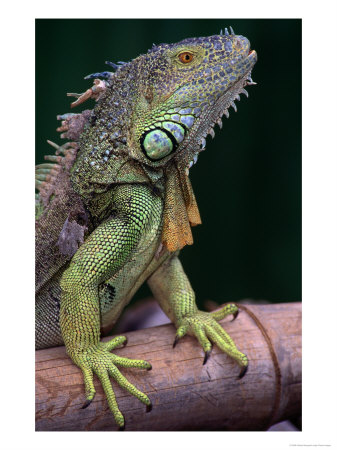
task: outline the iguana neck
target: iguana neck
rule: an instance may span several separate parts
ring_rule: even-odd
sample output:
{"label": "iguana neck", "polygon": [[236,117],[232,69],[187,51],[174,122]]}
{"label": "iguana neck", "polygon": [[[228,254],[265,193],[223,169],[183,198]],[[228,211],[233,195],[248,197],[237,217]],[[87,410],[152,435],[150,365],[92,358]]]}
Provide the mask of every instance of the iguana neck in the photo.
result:
{"label": "iguana neck", "polygon": [[132,81],[137,74],[133,75],[127,67],[123,67],[119,72],[118,77],[113,78],[108,88],[92,112],[88,126],[81,135],[80,146],[76,161],[71,172],[71,180],[74,190],[80,195],[89,210],[94,221],[106,219],[112,207],[111,187],[118,184],[131,183],[150,184],[163,199],[164,206],[162,243],[171,251],[175,251],[187,244],[192,244],[193,240],[190,226],[201,223],[199,213],[190,182],[184,166],[173,160],[165,167],[150,165],[133,158],[130,146],[130,131],[132,127],[132,118],[130,113],[135,98],[140,96]]}

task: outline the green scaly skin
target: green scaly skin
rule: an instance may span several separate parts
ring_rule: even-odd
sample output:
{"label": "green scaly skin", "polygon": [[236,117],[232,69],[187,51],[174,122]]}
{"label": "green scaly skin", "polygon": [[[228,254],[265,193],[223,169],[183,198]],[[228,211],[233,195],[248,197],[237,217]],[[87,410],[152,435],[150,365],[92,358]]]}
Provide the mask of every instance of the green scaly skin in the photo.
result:
{"label": "green scaly skin", "polygon": [[[150,370],[152,365],[142,360],[132,360],[114,355],[111,351],[126,342],[126,337],[117,337],[106,343],[100,342],[100,330],[111,327],[140,285],[147,281],[156,299],[177,328],[174,346],[186,333],[195,336],[205,352],[204,365],[214,344],[236,361],[244,374],[248,366],[248,358],[237,349],[233,341],[217,322],[228,315],[238,316],[238,308],[232,303],[218,311],[209,313],[198,310],[194,293],[178,258],[179,250],[191,242],[189,225],[200,223],[192,190],[186,187],[189,168],[204,147],[206,134],[213,134],[213,127],[234,103],[247,84],[252,84],[250,74],[257,58],[247,39],[226,31],[225,35],[188,39],[177,44],[157,46],[129,63],[119,66],[116,72],[105,76],[101,91],[89,91],[98,100],[94,110],[87,113],[78,137],[73,139],[78,147],[73,151],[61,146],[56,154],[64,153],[65,157],[49,157],[50,161],[60,164],[49,178],[50,164],[41,165],[37,170],[41,201],[38,207],[37,248],[47,247],[37,257],[44,269],[43,275],[38,276],[37,313],[37,348],[65,344],[68,354],[83,372],[87,407],[96,395],[92,375],[97,375],[104,389],[109,406],[120,429],[124,429],[124,418],[118,407],[109,377],[151,409],[151,401],[121,374],[117,367],[131,367]],[[70,137],[71,127],[84,117],[85,112],[80,116],[62,116],[65,137]],[[75,203],[68,198],[77,200],[80,213],[72,211]],[[62,176],[66,176],[61,189],[57,191]],[[53,196],[47,195],[47,187],[53,191]],[[85,225],[76,217],[85,217]],[[75,244],[75,250],[69,250],[69,244]]]}

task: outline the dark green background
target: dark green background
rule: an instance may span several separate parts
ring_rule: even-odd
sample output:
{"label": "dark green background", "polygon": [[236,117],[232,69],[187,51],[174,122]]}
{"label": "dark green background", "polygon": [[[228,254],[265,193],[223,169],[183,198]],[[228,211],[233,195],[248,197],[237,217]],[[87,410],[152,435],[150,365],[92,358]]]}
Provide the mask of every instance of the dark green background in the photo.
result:
{"label": "dark green background", "polygon": [[[208,298],[220,303],[246,298],[263,299],[275,302],[301,300],[301,20],[240,20],[236,19],[178,20],[49,20],[36,20],[36,137],[37,161],[41,162],[44,154],[51,153],[51,149],[46,143],[46,139],[62,142],[55,130],[58,125],[55,115],[71,111],[69,105],[72,100],[66,97],[66,92],[83,92],[92,84],[82,78],[92,72],[109,70],[104,61],[128,61],[147,51],[153,44],[178,42],[182,38],[218,34],[221,28],[232,26],[236,32],[249,38],[253,49],[258,52],[258,61],[253,71],[253,80],[259,84],[248,87],[249,99],[241,96],[237,114],[231,108],[229,120],[224,118],[221,132],[217,127],[214,141],[208,136],[206,151],[200,155],[198,163],[191,170],[190,175],[204,224],[193,229],[195,244],[182,250],[181,260],[195,290],[199,304]],[[142,288],[138,298],[147,294],[146,288]],[[82,109],[93,106],[88,101]]]}

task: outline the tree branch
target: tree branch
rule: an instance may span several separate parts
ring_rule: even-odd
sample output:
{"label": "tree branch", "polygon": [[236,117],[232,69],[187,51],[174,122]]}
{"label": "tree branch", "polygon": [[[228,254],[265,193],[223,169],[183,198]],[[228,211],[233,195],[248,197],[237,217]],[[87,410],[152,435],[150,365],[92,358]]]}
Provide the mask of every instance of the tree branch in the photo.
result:
{"label": "tree branch", "polygon": [[[234,361],[214,346],[211,356],[206,365],[202,365],[204,354],[194,337],[186,336],[172,349],[175,332],[173,324],[125,333],[129,343],[125,348],[116,350],[116,354],[131,358],[148,360],[154,368],[150,372],[134,369],[120,369],[128,380],[149,396],[153,404],[152,412],[146,414],[144,405],[112,381],[118,404],[125,418],[127,430],[153,431],[158,430],[264,430],[273,424],[301,413],[301,303],[287,303],[270,305],[239,305],[242,309],[237,319],[232,323],[228,317],[220,322],[233,339],[240,350],[249,356],[249,369],[242,379],[238,379],[240,369]],[[100,384],[95,378],[96,396],[88,409],[80,409],[85,401],[82,374],[66,354],[64,346],[36,351],[36,431],[59,430],[113,430],[117,428],[109,409]]]}

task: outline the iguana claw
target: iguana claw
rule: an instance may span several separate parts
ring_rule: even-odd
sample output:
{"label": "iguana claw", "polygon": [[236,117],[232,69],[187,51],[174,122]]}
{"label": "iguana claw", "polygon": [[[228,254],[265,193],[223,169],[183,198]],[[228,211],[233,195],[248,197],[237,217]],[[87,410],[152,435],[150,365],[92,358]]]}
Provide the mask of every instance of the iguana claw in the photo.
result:
{"label": "iguana claw", "polygon": [[82,407],[81,408],[81,409],[85,409],[92,403],[92,399],[88,400],[86,400]]}
{"label": "iguana claw", "polygon": [[203,364],[204,365],[206,364],[210,356],[212,349],[205,352],[205,354]]}
{"label": "iguana claw", "polygon": [[230,321],[232,322],[237,318],[239,314],[239,310],[237,310],[237,311],[233,313],[233,319]]}
{"label": "iguana claw", "polygon": [[243,378],[243,377],[246,373],[248,369],[248,362],[247,365],[242,367],[239,375],[238,378],[239,379]]}
{"label": "iguana claw", "polygon": [[175,336],[174,343],[173,341],[173,346],[172,346],[174,349],[177,344],[180,338],[179,336]]}
{"label": "iguana claw", "polygon": [[147,413],[152,411],[152,403],[148,404],[150,405],[146,405],[146,413]]}

